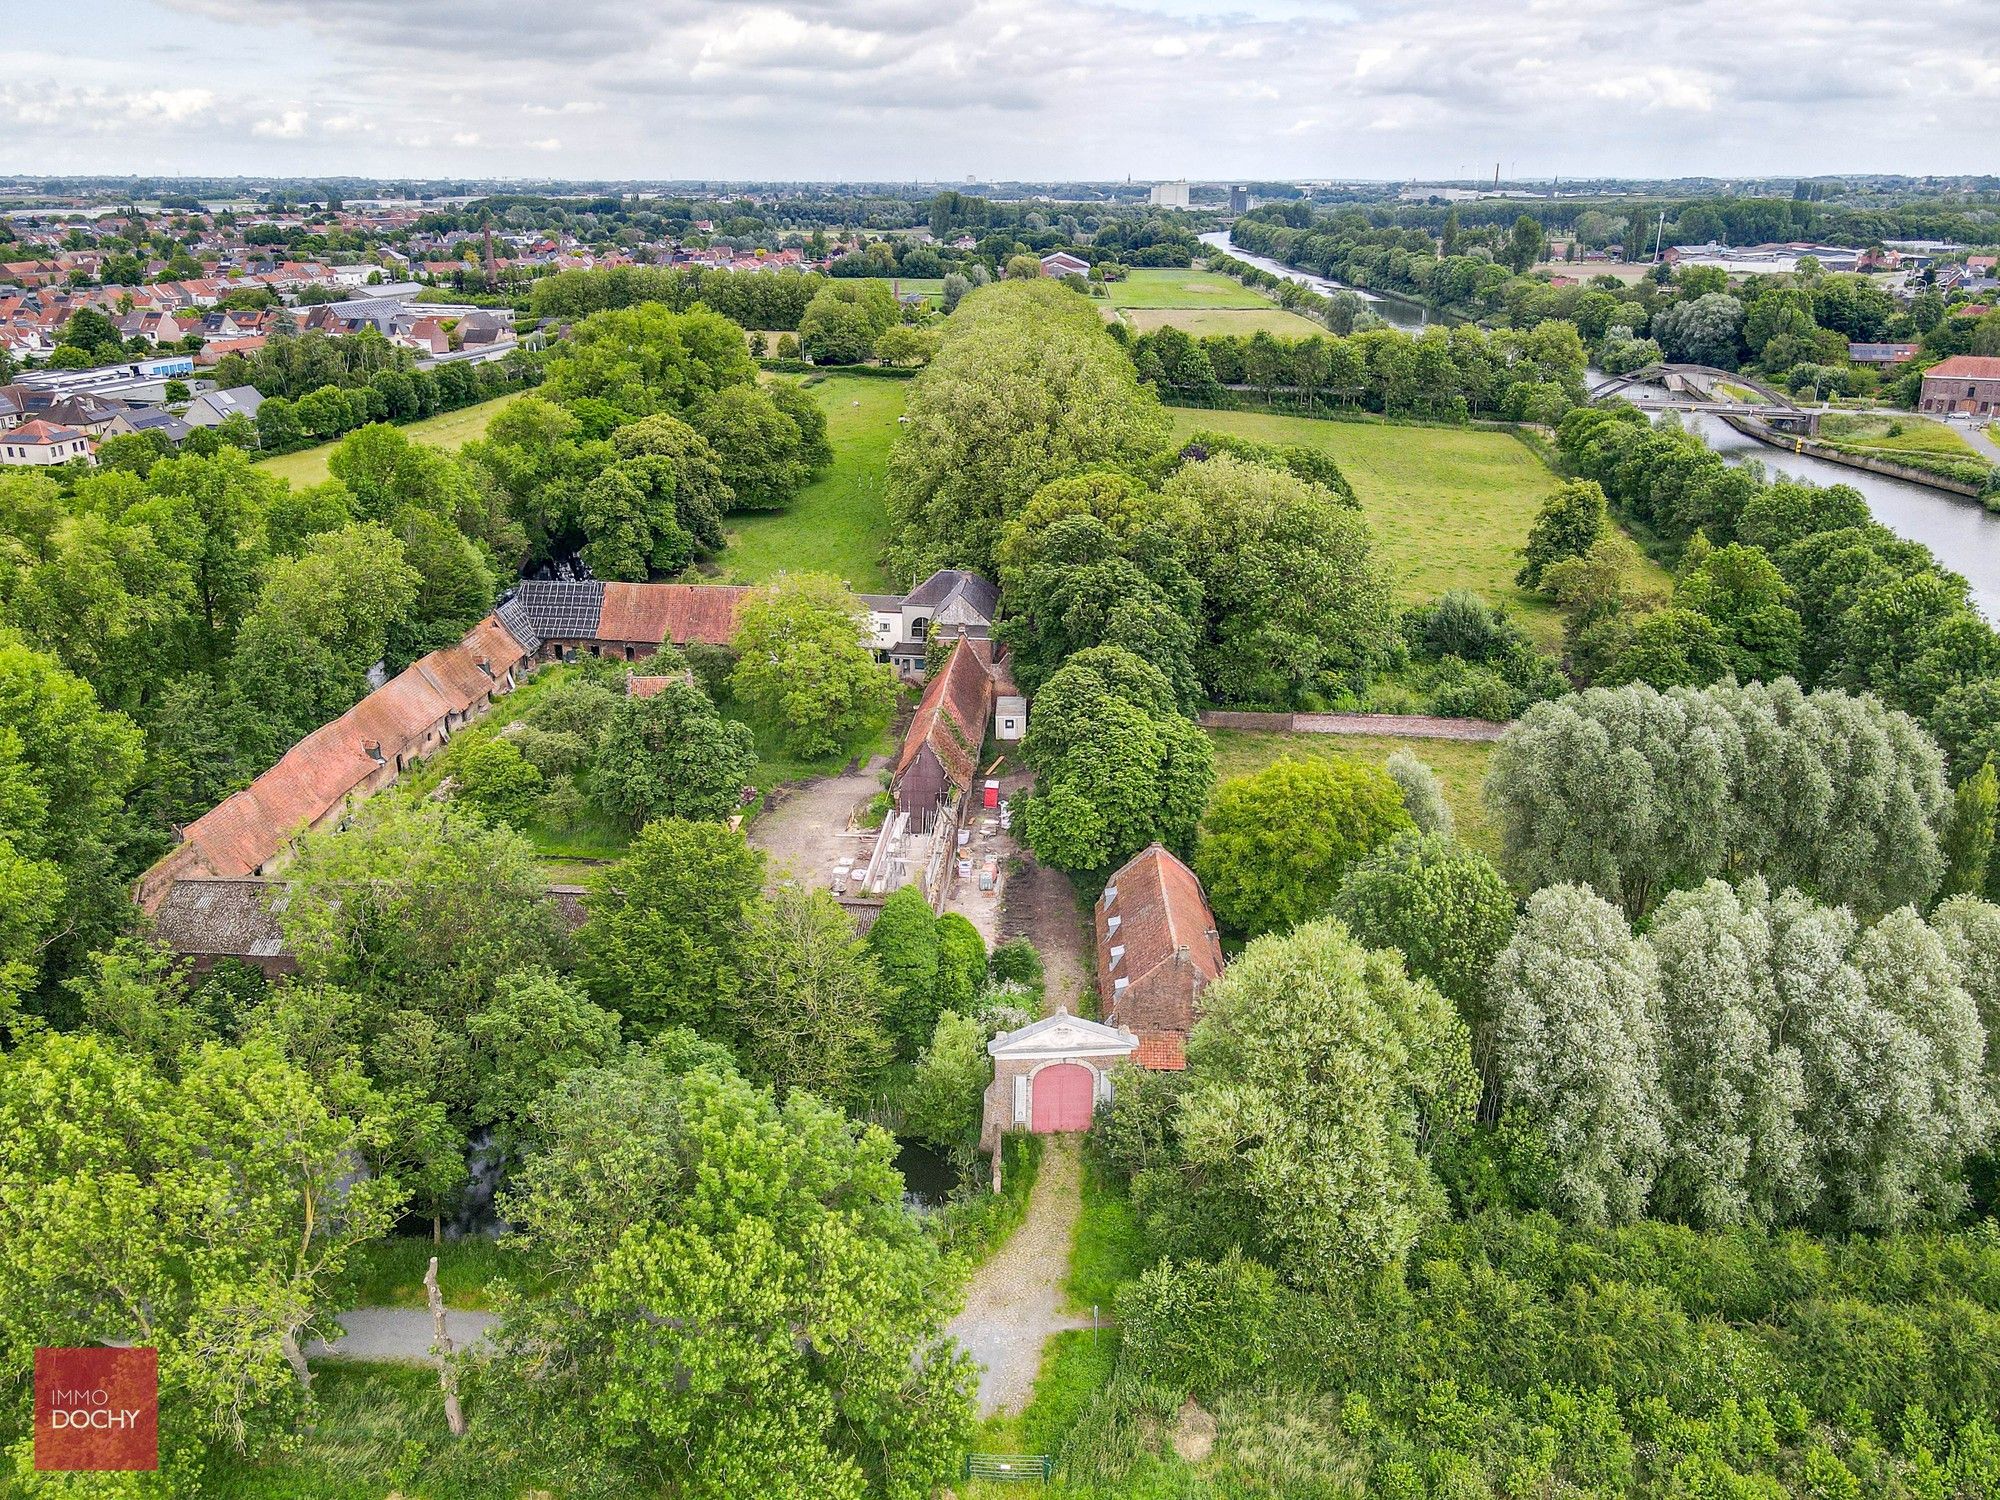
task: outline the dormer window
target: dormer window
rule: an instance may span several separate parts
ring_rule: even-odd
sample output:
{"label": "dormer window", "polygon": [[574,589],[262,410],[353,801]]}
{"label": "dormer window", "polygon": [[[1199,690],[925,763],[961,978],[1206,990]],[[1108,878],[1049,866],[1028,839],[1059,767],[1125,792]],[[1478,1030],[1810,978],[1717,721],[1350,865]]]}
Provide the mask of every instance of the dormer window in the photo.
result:
{"label": "dormer window", "polygon": [[1107,935],[1116,934],[1122,922],[1122,917],[1114,914],[1108,917],[1106,927]]}
{"label": "dormer window", "polygon": [[1124,945],[1113,945],[1109,950],[1109,958],[1110,966],[1115,968],[1122,958],[1125,949]]}
{"label": "dormer window", "polygon": [[1118,889],[1114,884],[1106,887],[1101,903],[1108,908],[1115,902],[1118,893]]}
{"label": "dormer window", "polygon": [[1129,986],[1129,978],[1120,976],[1113,981],[1113,987],[1114,995],[1121,993]]}

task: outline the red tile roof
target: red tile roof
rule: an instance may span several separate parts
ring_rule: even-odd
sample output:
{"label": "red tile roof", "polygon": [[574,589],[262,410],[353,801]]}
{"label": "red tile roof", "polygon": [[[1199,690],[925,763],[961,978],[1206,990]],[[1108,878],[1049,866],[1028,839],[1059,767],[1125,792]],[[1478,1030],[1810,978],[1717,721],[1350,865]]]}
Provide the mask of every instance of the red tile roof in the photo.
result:
{"label": "red tile roof", "polygon": [[898,757],[895,773],[899,778],[929,743],[951,781],[962,791],[969,787],[977,770],[977,759],[985,737],[992,704],[992,683],[984,665],[962,637],[953,647],[945,663],[927,685]]}
{"label": "red tile roof", "polygon": [[57,445],[79,441],[84,436],[75,430],[36,419],[21,424],[7,433],[7,441],[15,443]]}
{"label": "red tile roof", "polygon": [[734,637],[737,608],[748,589],[734,586],[612,582],[605,585],[597,638],[608,642],[726,644]]}
{"label": "red tile roof", "polygon": [[308,734],[252,783],[188,825],[182,833],[187,854],[176,851],[180,862],[219,876],[248,876],[277,856],[297,830],[318,823],[386,765],[423,748],[425,737],[449,715],[463,715],[491,694],[507,673],[521,667],[528,654],[493,616],[487,616],[459,644],[429,653],[336,719]]}
{"label": "red tile roof", "polygon": [[1180,1071],[1186,1068],[1184,1038],[1177,1033],[1151,1032],[1140,1036],[1138,1047],[1133,1055],[1133,1060],[1139,1067],[1154,1071]]}
{"label": "red tile roof", "polygon": [[[1222,973],[1223,958],[1211,911],[1195,872],[1157,842],[1135,856],[1111,877],[1096,908],[1099,955],[1099,982],[1108,1013],[1114,1012],[1115,980],[1123,977],[1136,986],[1161,964],[1173,962],[1181,949],[1203,982],[1212,981]],[[1114,966],[1109,951],[1114,944],[1124,950]],[[1115,934],[1109,930],[1109,919],[1119,918]]]}
{"label": "red tile roof", "polygon": [[1983,357],[1959,355],[1947,358],[1923,372],[1926,378],[1937,377],[1956,379],[2000,379],[2000,357]]}

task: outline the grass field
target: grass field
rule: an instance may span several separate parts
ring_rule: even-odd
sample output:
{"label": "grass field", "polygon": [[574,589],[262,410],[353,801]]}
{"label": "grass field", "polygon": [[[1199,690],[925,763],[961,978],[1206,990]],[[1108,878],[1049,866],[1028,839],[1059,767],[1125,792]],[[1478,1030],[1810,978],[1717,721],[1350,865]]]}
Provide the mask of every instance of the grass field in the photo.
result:
{"label": "grass field", "polygon": [[1270,300],[1232,277],[1201,269],[1171,269],[1149,268],[1133,270],[1125,279],[1107,284],[1110,305],[1119,309],[1206,308],[1269,308]]}
{"label": "grass field", "polygon": [[[494,417],[522,392],[515,392],[402,426],[401,430],[413,441],[425,442],[452,452],[482,435]],[[329,443],[260,461],[262,469],[299,487],[316,485],[330,478],[327,462],[336,444]]]}
{"label": "grass field", "polygon": [[1119,309],[1115,315],[1136,333],[1148,333],[1167,326],[1177,327],[1192,336],[1230,335],[1247,337],[1263,330],[1288,339],[1326,333],[1325,327],[1307,318],[1267,303],[1258,308],[1219,307]]}
{"label": "grass field", "polygon": [[1843,448],[1893,457],[1899,454],[1922,454],[1953,459],[1977,459],[1982,458],[1949,426],[1915,416],[1890,417],[1874,414],[1828,414],[1821,419],[1821,437]]}
{"label": "grass field", "polygon": [[785,511],[733,517],[727,522],[728,546],[720,560],[722,581],[758,582],[786,569],[833,572],[861,592],[886,592],[892,587],[881,560],[890,533],[883,492],[889,454],[907,396],[907,381],[834,374],[808,387],[827,416],[834,461],[831,471],[799,494]]}
{"label": "grass field", "polygon": [[348,1269],[353,1282],[352,1302],[356,1306],[427,1307],[423,1280],[432,1254],[439,1258],[439,1285],[448,1307],[457,1310],[480,1310],[489,1307],[488,1282],[504,1277],[519,1289],[532,1286],[536,1275],[531,1260],[517,1251],[503,1248],[494,1240],[476,1235],[434,1246],[428,1238],[398,1236],[361,1246]]}
{"label": "grass field", "polygon": [[[449,1435],[436,1371],[417,1366],[322,1362],[316,1367],[312,1392],[318,1409],[288,1454],[275,1452],[263,1460],[219,1458],[202,1493],[227,1500],[377,1500],[394,1493],[416,1500],[471,1500],[528,1493],[540,1476],[518,1470],[511,1455],[496,1453],[494,1445],[459,1443]],[[479,1422],[478,1404],[467,1402],[469,1420]]]}
{"label": "grass field", "polygon": [[1491,857],[1498,857],[1498,833],[1487,817],[1481,790],[1493,749],[1493,742],[1478,742],[1301,733],[1207,730],[1214,747],[1218,779],[1254,773],[1282,757],[1298,760],[1356,760],[1381,767],[1398,748],[1412,751],[1435,771],[1463,841]]}
{"label": "grass field", "polygon": [[1561,638],[1561,620],[1551,605],[1513,583],[1524,544],[1540,504],[1557,485],[1556,478],[1527,447],[1505,432],[1332,421],[1264,413],[1181,410],[1172,413],[1177,433],[1214,429],[1266,442],[1300,443],[1331,452],[1352,484],[1393,575],[1399,600],[1416,603],[1457,587],[1472,588],[1491,603],[1503,604],[1539,644],[1553,647]]}

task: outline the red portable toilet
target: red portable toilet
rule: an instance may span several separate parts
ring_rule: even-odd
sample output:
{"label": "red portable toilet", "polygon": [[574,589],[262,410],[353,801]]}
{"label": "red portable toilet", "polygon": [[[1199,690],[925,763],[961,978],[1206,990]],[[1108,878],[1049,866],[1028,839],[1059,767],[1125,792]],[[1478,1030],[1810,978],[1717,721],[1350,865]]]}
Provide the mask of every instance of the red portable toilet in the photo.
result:
{"label": "red portable toilet", "polygon": [[988,780],[984,782],[983,793],[983,807],[990,810],[998,808],[1000,784],[997,780]]}

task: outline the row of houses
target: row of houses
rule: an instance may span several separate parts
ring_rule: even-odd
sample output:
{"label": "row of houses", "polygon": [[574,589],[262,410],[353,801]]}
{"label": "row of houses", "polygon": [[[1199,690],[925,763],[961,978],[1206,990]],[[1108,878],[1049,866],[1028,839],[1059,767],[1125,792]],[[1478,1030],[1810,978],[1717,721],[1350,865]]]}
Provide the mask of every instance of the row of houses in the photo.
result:
{"label": "row of houses", "polygon": [[154,432],[176,448],[198,427],[217,428],[231,415],[240,414],[253,421],[263,397],[249,386],[203,392],[179,412],[82,390],[71,392],[20,383],[0,387],[0,466],[48,467],[76,461],[94,462],[97,443],[104,438]]}
{"label": "row of houses", "polygon": [[[639,662],[664,646],[725,645],[733,638],[745,588],[722,585],[529,581],[456,644],[421,658],[339,717],[306,736],[253,782],[183,828],[179,844],[141,879],[136,899],[149,913],[163,909],[176,885],[191,881],[272,877],[284,869],[299,834],[335,826],[359,802],[432,753],[540,663],[590,655]],[[928,600],[964,603],[968,574],[936,574],[908,596],[873,596],[869,605],[872,642],[878,617],[892,614],[899,625],[881,659],[909,661],[913,642],[927,639],[934,622]],[[942,627],[968,664],[991,658],[990,617],[975,621],[963,610],[964,622]],[[954,755],[937,796],[960,800],[970,788],[970,763]],[[994,695],[980,696],[971,754],[976,757]],[[948,743],[933,715],[932,731],[918,736],[928,750]],[[962,682],[962,675],[941,671],[925,695],[928,703],[941,684]],[[1009,705],[1010,722],[1025,729],[1025,705]],[[911,758],[915,786],[930,786],[916,770],[921,754]]]}

